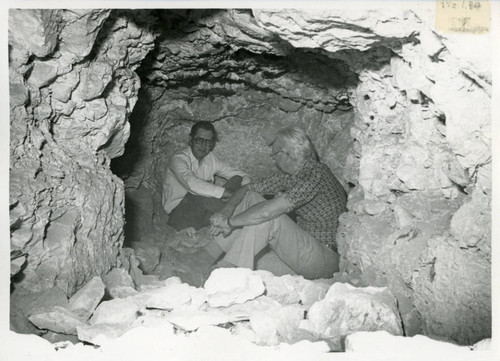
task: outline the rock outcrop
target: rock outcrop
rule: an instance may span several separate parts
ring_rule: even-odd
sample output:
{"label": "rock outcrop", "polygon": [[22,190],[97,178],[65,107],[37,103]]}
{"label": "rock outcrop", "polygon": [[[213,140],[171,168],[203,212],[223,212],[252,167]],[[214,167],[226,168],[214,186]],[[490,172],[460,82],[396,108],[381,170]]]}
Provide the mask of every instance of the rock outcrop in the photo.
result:
{"label": "rock outcrop", "polygon": [[135,13],[105,10],[12,10],[9,15],[11,138],[10,200],[11,248],[27,254],[27,263],[23,271],[22,286],[36,292],[56,285],[70,296],[94,276],[105,274],[115,263],[123,241],[124,211],[124,194],[122,181],[109,170],[110,159],[121,155],[129,135],[128,118],[137,100],[140,81],[135,71],[140,62],[153,47],[154,36],[148,29],[149,18],[143,18],[141,12]]}

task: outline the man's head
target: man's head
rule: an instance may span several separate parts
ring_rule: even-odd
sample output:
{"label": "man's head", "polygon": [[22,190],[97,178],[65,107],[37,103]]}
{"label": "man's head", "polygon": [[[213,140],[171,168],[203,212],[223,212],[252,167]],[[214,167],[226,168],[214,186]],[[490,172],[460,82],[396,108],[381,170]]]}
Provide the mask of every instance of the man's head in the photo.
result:
{"label": "man's head", "polygon": [[217,139],[217,133],[214,127],[211,122],[205,121],[199,121],[192,126],[190,134],[190,139],[189,143],[193,154],[198,161],[201,161],[215,146]]}
{"label": "man's head", "polygon": [[284,172],[288,174],[295,174],[303,161],[309,157],[316,157],[316,153],[310,139],[302,129],[294,126],[290,126],[279,130],[275,139],[272,144],[272,156],[278,167]]}

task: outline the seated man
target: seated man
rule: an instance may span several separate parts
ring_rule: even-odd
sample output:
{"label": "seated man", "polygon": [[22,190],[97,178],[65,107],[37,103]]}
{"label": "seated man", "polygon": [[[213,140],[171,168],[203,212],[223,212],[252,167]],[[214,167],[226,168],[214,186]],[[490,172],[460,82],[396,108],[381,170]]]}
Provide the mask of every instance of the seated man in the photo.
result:
{"label": "seated man", "polygon": [[[288,127],[279,131],[272,145],[272,156],[281,172],[266,178],[260,179],[241,188],[227,201],[223,209],[211,217],[213,241],[205,248],[214,257],[225,255],[221,263],[225,266],[231,265],[254,269],[255,257],[267,244],[286,265],[298,274],[310,279],[323,278],[331,278],[334,272],[339,271],[339,257],[336,246],[335,239],[339,215],[346,210],[346,193],[340,183],[325,164],[318,162],[316,153],[308,137],[300,128]],[[286,214],[294,209],[298,223],[293,222]],[[275,194],[274,199],[266,200],[256,192],[263,194]]]}
{"label": "seated man", "polygon": [[[232,167],[221,161],[212,153],[217,140],[217,134],[213,125],[207,121],[201,121],[194,124],[191,130],[189,146],[173,155],[169,162],[165,179],[163,185],[163,196],[162,203],[165,210],[169,215],[168,224],[178,231],[191,228],[198,229],[210,225],[210,216],[221,209],[234,190],[238,189],[243,184],[249,183],[249,179],[244,172]],[[223,187],[213,183],[215,174],[228,180]]]}

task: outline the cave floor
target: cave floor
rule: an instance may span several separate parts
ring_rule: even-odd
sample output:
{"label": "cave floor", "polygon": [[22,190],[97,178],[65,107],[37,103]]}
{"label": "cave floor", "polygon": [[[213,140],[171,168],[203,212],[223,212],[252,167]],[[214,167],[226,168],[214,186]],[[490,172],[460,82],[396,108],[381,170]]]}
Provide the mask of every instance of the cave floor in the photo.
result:
{"label": "cave floor", "polygon": [[[132,242],[126,246],[133,249],[140,263],[140,267],[144,274],[158,276],[160,281],[175,276],[179,277],[182,281],[196,287],[202,287],[217,260],[203,248],[212,240],[208,227],[202,228],[192,235],[183,230],[178,232],[167,225],[156,225],[149,233],[141,237],[139,241]],[[266,248],[256,259],[256,268],[270,271],[277,276],[295,273],[278,259],[275,253]]]}
{"label": "cave floor", "polygon": [[155,226],[151,232],[141,237],[140,241],[130,243],[129,247],[134,250],[140,263],[140,267],[144,274],[157,276],[162,280],[175,276],[179,277],[182,281],[196,287],[202,286],[210,272],[210,268],[216,260],[203,248],[211,239],[208,228],[203,228],[199,230],[193,236],[184,231],[177,232],[172,228],[167,225],[163,226]]}

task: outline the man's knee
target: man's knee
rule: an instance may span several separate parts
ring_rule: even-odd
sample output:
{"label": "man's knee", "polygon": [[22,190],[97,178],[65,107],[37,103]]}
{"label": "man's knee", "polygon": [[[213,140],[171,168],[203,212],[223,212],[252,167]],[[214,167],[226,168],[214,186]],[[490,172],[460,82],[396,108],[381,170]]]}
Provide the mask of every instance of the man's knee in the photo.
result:
{"label": "man's knee", "polygon": [[225,188],[233,192],[234,192],[240,188],[241,187],[242,179],[244,179],[240,176],[233,176],[224,184],[224,188]]}

